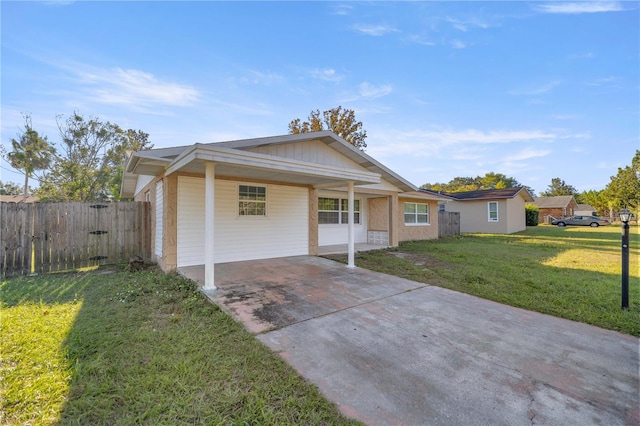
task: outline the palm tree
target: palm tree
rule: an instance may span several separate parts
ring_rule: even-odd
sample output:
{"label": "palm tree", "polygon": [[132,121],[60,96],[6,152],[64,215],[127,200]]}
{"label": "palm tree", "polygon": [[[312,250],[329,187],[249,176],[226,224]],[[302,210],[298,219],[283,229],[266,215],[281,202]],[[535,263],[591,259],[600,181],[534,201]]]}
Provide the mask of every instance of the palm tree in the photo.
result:
{"label": "palm tree", "polygon": [[49,144],[46,136],[42,137],[32,128],[30,115],[25,115],[25,129],[19,136],[19,140],[11,139],[13,151],[8,154],[8,158],[12,167],[18,170],[23,171],[25,175],[24,190],[24,201],[26,201],[28,194],[28,182],[34,171],[48,168],[56,152],[54,147]]}

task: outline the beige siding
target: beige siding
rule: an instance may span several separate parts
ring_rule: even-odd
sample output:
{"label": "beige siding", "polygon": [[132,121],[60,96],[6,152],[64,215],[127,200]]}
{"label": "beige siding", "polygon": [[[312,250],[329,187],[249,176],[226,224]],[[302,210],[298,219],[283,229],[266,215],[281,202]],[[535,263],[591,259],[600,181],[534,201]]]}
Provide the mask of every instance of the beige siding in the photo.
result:
{"label": "beige siding", "polygon": [[343,155],[319,141],[313,141],[304,144],[296,143],[269,145],[247,149],[247,151],[268,155],[302,161],[330,166],[354,169],[365,170],[365,169]]}
{"label": "beige siding", "polygon": [[[445,204],[446,211],[455,212],[460,212],[460,222],[461,232],[466,233],[483,233],[508,234],[521,231],[526,229],[525,206],[525,202],[522,197],[518,196],[512,199],[488,200],[450,201]],[[488,217],[488,206],[489,202],[498,202],[498,222],[489,222]]]}

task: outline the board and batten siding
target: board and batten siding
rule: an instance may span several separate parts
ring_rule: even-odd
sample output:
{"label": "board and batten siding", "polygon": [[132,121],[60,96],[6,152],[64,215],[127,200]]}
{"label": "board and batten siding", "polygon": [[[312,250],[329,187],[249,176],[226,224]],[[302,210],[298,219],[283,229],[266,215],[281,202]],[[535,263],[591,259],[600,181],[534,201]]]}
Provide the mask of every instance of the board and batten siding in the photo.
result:
{"label": "board and batten siding", "polygon": [[163,181],[161,180],[156,183],[155,213],[155,235],[154,254],[158,257],[162,257],[163,233],[163,202],[164,198],[163,187]]}
{"label": "board and batten siding", "polygon": [[[239,217],[238,212],[238,181],[215,180],[215,259],[216,263],[270,258],[308,254],[309,218],[308,188],[276,185],[255,184],[244,182],[240,184],[247,185],[267,186],[267,217]],[[178,267],[204,264],[205,182],[202,178],[179,176],[178,181],[177,263]]]}

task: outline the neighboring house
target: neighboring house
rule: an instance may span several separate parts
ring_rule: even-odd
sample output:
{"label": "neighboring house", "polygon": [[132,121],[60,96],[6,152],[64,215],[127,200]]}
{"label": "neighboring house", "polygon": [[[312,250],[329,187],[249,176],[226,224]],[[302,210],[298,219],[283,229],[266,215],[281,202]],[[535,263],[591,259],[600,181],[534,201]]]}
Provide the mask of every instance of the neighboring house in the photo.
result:
{"label": "neighboring house", "polygon": [[577,205],[574,212],[575,215],[592,216],[597,216],[597,211],[591,205],[587,204],[577,204]]}
{"label": "neighboring house", "polygon": [[526,188],[520,187],[513,188],[482,190],[459,192],[444,192],[440,193],[426,190],[420,190],[427,193],[448,197],[446,201],[440,203],[440,209],[450,212],[460,212],[460,231],[466,233],[481,233],[508,234],[518,232],[526,229],[526,222],[525,207],[526,203],[532,202],[533,198]]}
{"label": "neighboring house", "polygon": [[[253,139],[147,150],[133,153],[126,164],[121,193],[122,197],[152,202],[152,240],[155,246],[153,258],[166,272],[193,265],[205,265],[205,288],[214,288],[213,265],[217,263],[301,255],[317,255],[321,246],[348,244],[349,266],[353,266],[354,243],[379,244],[383,246],[397,246],[400,241],[438,238],[437,201],[445,198],[419,192],[416,187],[397,174],[331,132],[325,131]],[[348,208],[353,199],[353,209]]]}
{"label": "neighboring house", "polygon": [[549,222],[549,217],[558,218],[563,218],[575,215],[578,206],[573,195],[565,195],[567,196],[536,197],[533,202],[539,209],[539,223],[545,223]]}
{"label": "neighboring house", "polygon": [[[6,202],[17,203],[24,202],[24,195],[22,194],[20,195],[0,195],[0,202]],[[40,199],[36,196],[32,195],[27,195],[26,203],[33,203],[38,201]]]}

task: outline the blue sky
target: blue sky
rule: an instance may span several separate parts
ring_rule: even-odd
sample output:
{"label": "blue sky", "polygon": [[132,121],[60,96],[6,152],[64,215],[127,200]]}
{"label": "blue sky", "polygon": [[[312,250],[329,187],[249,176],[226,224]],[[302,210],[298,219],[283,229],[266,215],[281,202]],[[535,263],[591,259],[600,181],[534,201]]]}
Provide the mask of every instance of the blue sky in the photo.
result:
{"label": "blue sky", "polygon": [[[619,167],[627,166],[640,145],[640,3],[623,1],[375,2],[1,2],[1,138],[7,148],[23,124],[22,112],[31,113],[34,128],[54,143],[59,141],[55,117],[76,112],[149,133],[154,147],[162,147],[285,134],[292,118],[306,118],[312,109],[353,108],[368,134],[366,152],[415,184],[446,182],[458,176],[477,176],[490,172],[503,173],[540,192],[557,176],[580,190],[603,189]],[[23,178],[2,161],[1,181],[23,182]]]}

